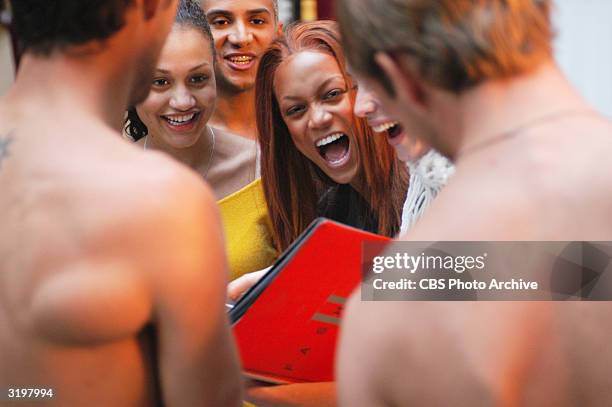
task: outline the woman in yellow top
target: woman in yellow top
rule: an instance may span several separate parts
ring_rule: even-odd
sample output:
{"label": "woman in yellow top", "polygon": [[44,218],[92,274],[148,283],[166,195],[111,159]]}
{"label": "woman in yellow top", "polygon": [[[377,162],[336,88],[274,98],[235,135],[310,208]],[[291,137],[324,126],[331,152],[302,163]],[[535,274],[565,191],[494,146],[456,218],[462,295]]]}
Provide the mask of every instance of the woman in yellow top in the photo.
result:
{"label": "woman in yellow top", "polygon": [[273,245],[270,233],[271,227],[260,178],[220,201],[219,202],[226,238],[226,247],[230,268],[232,280],[246,273],[267,268],[274,260],[278,254]]}
{"label": "woman in yellow top", "polygon": [[161,151],[170,155],[203,176],[211,186],[219,201],[224,227],[231,280],[245,273],[265,268],[273,262],[277,255],[270,238],[268,216],[262,188],[258,176],[258,148],[256,142],[209,127],[207,123],[215,108],[217,94],[214,71],[215,61],[212,35],[204,14],[195,0],[188,10],[180,9],[177,15],[175,25],[162,50],[149,95],[144,102],[128,110],[125,126],[126,133],[144,149]]}

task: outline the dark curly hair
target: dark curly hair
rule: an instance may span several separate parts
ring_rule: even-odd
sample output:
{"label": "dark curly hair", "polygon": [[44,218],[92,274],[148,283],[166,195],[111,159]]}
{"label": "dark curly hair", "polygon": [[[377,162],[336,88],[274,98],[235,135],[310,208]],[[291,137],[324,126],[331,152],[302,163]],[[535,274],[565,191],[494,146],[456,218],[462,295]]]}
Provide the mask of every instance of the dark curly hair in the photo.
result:
{"label": "dark curly hair", "polygon": [[[175,20],[175,24],[179,26],[192,27],[198,29],[209,41],[209,45],[211,49],[213,57],[213,64],[216,59],[213,38],[206,16],[198,1],[194,0],[179,0],[177,14]],[[136,141],[148,134],[148,130],[146,126],[138,116],[135,106],[128,109],[124,125],[124,129],[126,134]]]}
{"label": "dark curly hair", "polygon": [[38,54],[48,55],[53,50],[84,43],[94,40],[105,40],[122,28],[125,23],[125,13],[128,8],[133,6],[133,0],[31,0],[10,0],[15,34],[24,50]]}

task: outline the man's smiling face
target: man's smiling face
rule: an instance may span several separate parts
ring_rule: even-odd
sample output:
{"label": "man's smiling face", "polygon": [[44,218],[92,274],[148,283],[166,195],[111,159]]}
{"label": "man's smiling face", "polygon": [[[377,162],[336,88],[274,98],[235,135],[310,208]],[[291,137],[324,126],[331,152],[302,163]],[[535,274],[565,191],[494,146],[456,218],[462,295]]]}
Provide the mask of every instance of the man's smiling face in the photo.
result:
{"label": "man's smiling face", "polygon": [[203,5],[213,34],[217,55],[216,73],[218,86],[222,89],[230,90],[236,93],[252,89],[254,85],[260,58],[272,42],[280,33],[281,27],[278,22],[273,0],[204,0]]}

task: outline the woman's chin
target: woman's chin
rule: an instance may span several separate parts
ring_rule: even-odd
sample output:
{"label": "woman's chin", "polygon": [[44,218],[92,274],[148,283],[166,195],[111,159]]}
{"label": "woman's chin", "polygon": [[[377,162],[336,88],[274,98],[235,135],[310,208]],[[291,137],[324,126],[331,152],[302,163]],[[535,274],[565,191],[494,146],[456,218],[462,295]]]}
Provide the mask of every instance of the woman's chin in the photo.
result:
{"label": "woman's chin", "polygon": [[406,137],[403,143],[398,144],[394,146],[396,150],[398,158],[402,161],[407,162],[413,162],[418,160],[430,150],[430,147],[416,139]]}
{"label": "woman's chin", "polygon": [[348,160],[343,166],[339,167],[327,167],[325,172],[331,180],[332,179],[335,183],[342,184],[352,184],[355,178],[358,171],[358,163],[353,160]]}
{"label": "woman's chin", "polygon": [[173,134],[171,135],[167,135],[166,140],[167,144],[174,149],[184,149],[192,147],[197,143],[200,137],[199,135],[177,134]]}
{"label": "woman's chin", "polygon": [[164,133],[164,138],[165,142],[175,149],[183,149],[187,148],[192,147],[199,141],[201,137],[205,137],[204,128],[197,127],[191,131],[185,132],[176,132],[171,130],[165,129]]}

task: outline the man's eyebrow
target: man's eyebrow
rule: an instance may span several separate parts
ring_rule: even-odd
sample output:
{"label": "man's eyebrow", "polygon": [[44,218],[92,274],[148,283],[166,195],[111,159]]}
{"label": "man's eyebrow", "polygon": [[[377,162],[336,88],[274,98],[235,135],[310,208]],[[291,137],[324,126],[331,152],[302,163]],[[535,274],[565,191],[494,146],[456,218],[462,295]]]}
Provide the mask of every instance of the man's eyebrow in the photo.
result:
{"label": "man's eyebrow", "polygon": [[219,16],[232,17],[233,15],[234,14],[229,11],[221,9],[211,9],[206,13],[206,17],[209,18],[213,17],[214,16]]}
{"label": "man's eyebrow", "polygon": [[252,9],[247,11],[247,14],[251,15],[260,14],[267,14],[271,15],[272,13],[266,8],[259,8],[255,9]]}
{"label": "man's eyebrow", "polygon": [[[227,10],[221,9],[210,9],[206,14],[207,18],[210,18],[214,16],[218,16],[233,17],[235,14]],[[258,8],[254,9],[246,10],[246,14],[249,15],[265,14],[272,15],[271,11],[266,8]]]}

